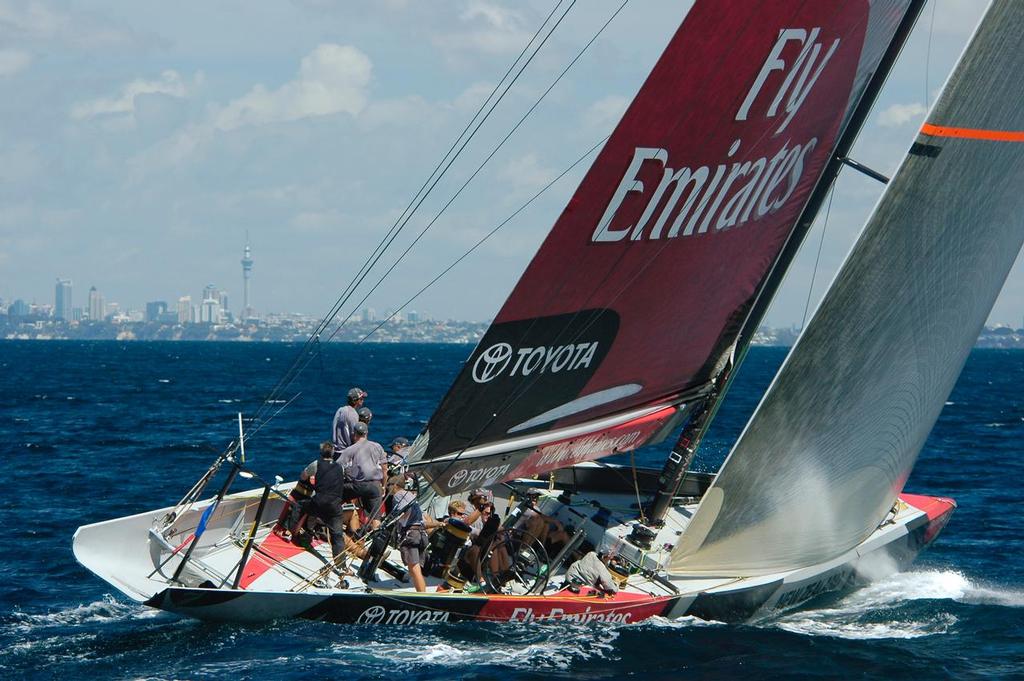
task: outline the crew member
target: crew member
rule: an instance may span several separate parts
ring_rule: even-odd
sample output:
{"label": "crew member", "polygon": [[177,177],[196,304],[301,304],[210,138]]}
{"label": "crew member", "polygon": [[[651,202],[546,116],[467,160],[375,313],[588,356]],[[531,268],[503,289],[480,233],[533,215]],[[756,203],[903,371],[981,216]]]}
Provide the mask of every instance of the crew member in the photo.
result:
{"label": "crew member", "polygon": [[537,508],[537,502],[540,494],[532,490],[527,497],[528,503],[527,507],[521,516],[516,522],[514,528],[530,535],[541,543],[548,551],[550,556],[558,552],[552,551],[552,547],[564,546],[569,540],[569,536],[564,526],[559,520],[544,513]]}
{"label": "crew member", "polygon": [[311,481],[314,492],[313,496],[307,507],[309,514],[321,520],[328,529],[332,553],[336,562],[343,555],[345,547],[343,515],[343,502],[344,476],[342,467],[333,461],[333,442],[323,442],[320,447],[320,458],[309,464],[300,476],[300,482]]}
{"label": "crew member", "polygon": [[347,403],[336,411],[333,421],[332,433],[335,457],[345,448],[353,444],[352,428],[359,422],[358,409],[362,407],[365,399],[369,395],[359,387],[352,387],[347,394]]}
{"label": "crew member", "polygon": [[358,422],[352,427],[353,444],[342,450],[336,461],[343,467],[345,479],[345,501],[357,498],[361,501],[364,510],[371,518],[371,527],[375,528],[379,526],[379,518],[383,495],[383,487],[387,472],[387,462],[386,455],[381,445],[368,439],[368,426],[364,423]]}
{"label": "crew member", "polygon": [[618,592],[618,587],[606,564],[607,556],[603,554],[599,556],[596,552],[590,551],[581,558],[570,565],[565,576],[565,585],[572,590],[578,591],[580,587],[588,587],[596,589],[603,593],[613,595]]}
{"label": "crew member", "polygon": [[399,535],[399,548],[403,562],[407,569],[417,592],[423,592],[427,589],[422,567],[428,542],[426,530],[426,519],[416,497],[417,487],[414,480],[403,475],[396,475],[388,479],[387,490],[392,497],[392,513],[400,513],[397,523]]}
{"label": "crew member", "polygon": [[474,593],[483,589],[485,585],[482,569],[482,559],[486,554],[500,527],[500,518],[496,512],[493,502],[493,492],[479,487],[470,493],[469,500],[476,510],[466,518],[472,528],[470,539],[471,545],[464,554],[460,571],[470,572],[474,581],[463,588],[466,593]]}
{"label": "crew member", "polygon": [[406,472],[406,466],[407,450],[409,446],[409,440],[404,437],[396,437],[389,446],[389,450],[387,455],[389,470],[392,475],[403,474]]}

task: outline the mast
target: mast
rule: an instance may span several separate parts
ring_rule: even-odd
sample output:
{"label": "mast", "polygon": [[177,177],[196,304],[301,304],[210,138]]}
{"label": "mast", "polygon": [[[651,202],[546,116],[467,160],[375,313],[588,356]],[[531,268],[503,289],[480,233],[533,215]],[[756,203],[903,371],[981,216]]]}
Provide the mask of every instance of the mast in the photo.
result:
{"label": "mast", "polygon": [[721,402],[729,388],[737,366],[744,359],[749,346],[790,266],[814,222],[846,159],[889,74],[927,1],[923,0],[912,0],[875,72],[870,79],[841,136],[819,182],[812,193],[794,229],[757,294],[738,335],[733,358],[714,379],[715,387],[712,393],[696,407],[669,455],[659,478],[659,487],[648,515],[653,524],[661,523],[682,483],[699,446]]}

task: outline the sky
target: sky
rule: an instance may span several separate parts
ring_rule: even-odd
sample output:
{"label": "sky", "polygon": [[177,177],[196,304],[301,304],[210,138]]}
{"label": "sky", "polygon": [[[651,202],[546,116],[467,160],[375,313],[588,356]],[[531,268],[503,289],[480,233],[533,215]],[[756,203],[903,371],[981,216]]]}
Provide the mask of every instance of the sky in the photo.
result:
{"label": "sky", "polygon": [[[74,305],[85,306],[88,287],[96,286],[109,302],[138,309],[150,300],[197,299],[207,282],[228,291],[234,312],[241,310],[241,255],[248,234],[255,262],[250,303],[259,312],[325,313],[551,9],[555,0],[407,0],[180,3],[0,1],[0,296],[52,304],[57,277],[74,280]],[[632,0],[365,304],[381,312],[394,309],[611,131],[691,4],[680,0]],[[893,173],[984,9],[981,0],[934,0],[925,11],[851,155],[885,174]],[[588,164],[579,165],[409,307],[439,318],[482,320],[492,318],[564,206]],[[388,267],[619,5],[621,0],[588,0],[578,3],[474,140],[423,205],[383,262]],[[809,298],[812,311],[882,192],[880,184],[845,169],[838,182],[817,269],[814,265],[825,219],[819,218],[765,321],[774,326],[801,325]],[[989,321],[1022,325],[1024,277],[1018,261]]]}

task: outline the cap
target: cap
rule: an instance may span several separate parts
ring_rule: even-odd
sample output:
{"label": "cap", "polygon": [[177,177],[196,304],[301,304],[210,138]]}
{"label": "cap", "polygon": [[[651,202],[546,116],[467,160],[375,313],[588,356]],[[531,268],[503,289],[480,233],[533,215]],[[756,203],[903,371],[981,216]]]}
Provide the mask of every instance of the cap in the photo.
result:
{"label": "cap", "polygon": [[354,387],[348,391],[347,396],[350,402],[354,402],[361,398],[364,398],[368,396],[368,393],[361,389],[362,388]]}
{"label": "cap", "polygon": [[370,409],[366,407],[362,407],[357,410],[357,413],[359,420],[368,424],[372,420],[373,415]]}
{"label": "cap", "polygon": [[366,423],[362,421],[360,421],[353,426],[353,431],[357,434],[365,436],[368,435],[368,427]]}
{"label": "cap", "polygon": [[489,490],[482,488],[476,488],[471,491],[468,498],[481,498],[488,502],[493,502],[493,493]]}
{"label": "cap", "polygon": [[404,437],[397,437],[390,443],[390,448],[393,449],[397,447],[402,448],[406,447],[410,444],[408,439]]}

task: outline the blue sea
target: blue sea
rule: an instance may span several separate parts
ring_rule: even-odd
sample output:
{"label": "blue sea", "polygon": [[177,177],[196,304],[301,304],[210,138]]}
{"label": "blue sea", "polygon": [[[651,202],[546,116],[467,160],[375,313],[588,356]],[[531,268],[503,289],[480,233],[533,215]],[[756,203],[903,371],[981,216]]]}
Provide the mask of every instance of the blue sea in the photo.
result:
{"label": "blue sea", "polygon": [[[182,619],[131,602],[75,563],[70,542],[76,526],[173,504],[237,433],[236,413],[252,414],[300,349],[280,344],[205,343],[30,342],[0,341],[0,443],[7,479],[0,507],[0,679],[343,679],[380,678],[495,679],[852,678],[1024,678],[1024,548],[1019,499],[1024,479],[1024,351],[975,350],[907,484],[907,490],[953,496],[961,506],[935,545],[908,571],[844,595],[820,598],[801,611],[738,626],[696,621],[653,621],[614,628],[556,623],[508,625],[466,623],[397,628],[284,621],[264,626],[217,625]],[[249,442],[249,464],[268,479],[277,474],[293,480],[329,433],[331,417],[349,386],[367,389],[376,440],[418,433],[472,347],[447,345],[333,345],[323,347],[283,399],[297,398]],[[753,348],[698,457],[697,469],[716,469],[785,355],[782,349]],[[640,451],[637,462],[658,466],[666,453],[664,447]]]}

